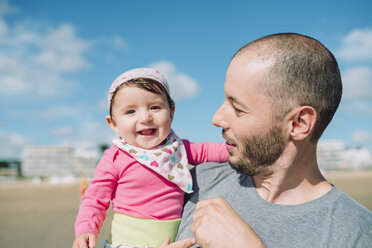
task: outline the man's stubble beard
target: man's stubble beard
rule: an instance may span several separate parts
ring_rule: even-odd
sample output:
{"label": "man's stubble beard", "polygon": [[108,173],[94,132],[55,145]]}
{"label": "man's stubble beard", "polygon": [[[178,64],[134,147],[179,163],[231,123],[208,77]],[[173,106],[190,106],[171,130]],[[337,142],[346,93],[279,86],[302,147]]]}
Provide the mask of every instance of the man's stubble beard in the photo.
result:
{"label": "man's stubble beard", "polygon": [[273,165],[278,159],[282,154],[285,148],[285,142],[283,137],[282,137],[280,128],[274,125],[267,133],[263,135],[258,135],[247,138],[242,141],[243,150],[239,158],[235,161],[229,159],[229,163],[233,169],[241,173],[252,176],[270,176],[273,172]]}

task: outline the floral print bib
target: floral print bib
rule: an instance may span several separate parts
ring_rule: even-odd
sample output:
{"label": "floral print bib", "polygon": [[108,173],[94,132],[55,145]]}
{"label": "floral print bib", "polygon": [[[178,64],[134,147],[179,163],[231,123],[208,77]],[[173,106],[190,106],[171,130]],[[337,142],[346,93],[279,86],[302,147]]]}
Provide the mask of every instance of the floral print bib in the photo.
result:
{"label": "floral print bib", "polygon": [[128,153],[140,163],[151,169],[171,182],[175,183],[180,189],[187,193],[192,193],[192,178],[188,168],[187,154],[182,140],[172,130],[166,140],[160,145],[152,149],[144,149],[133,146],[127,143],[120,137],[113,140],[114,145]]}

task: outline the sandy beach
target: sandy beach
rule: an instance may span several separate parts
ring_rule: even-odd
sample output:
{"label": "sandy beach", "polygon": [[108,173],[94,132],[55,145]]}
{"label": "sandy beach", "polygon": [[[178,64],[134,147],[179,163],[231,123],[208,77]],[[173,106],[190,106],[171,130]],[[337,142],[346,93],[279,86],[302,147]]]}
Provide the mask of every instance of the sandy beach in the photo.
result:
{"label": "sandy beach", "polygon": [[[62,248],[71,247],[74,237],[74,223],[80,202],[79,189],[79,185],[52,185],[44,183],[36,185],[29,182],[20,184],[0,185],[0,241],[1,247],[32,248]],[[326,178],[335,185],[349,194],[357,201],[372,210],[372,171],[355,171],[351,172],[324,172]],[[109,226],[112,214],[109,209],[108,214],[101,233],[98,238],[98,248],[109,232]]]}
{"label": "sandy beach", "polygon": [[[34,185],[28,183],[15,186],[2,186],[0,189],[0,239],[1,247],[34,248],[62,248],[71,247],[74,237],[74,223],[80,202],[79,190],[79,185],[71,185],[61,186],[44,184],[38,185]],[[111,216],[111,211],[108,211],[108,215],[98,240],[99,244],[103,241],[109,230],[109,224]]]}

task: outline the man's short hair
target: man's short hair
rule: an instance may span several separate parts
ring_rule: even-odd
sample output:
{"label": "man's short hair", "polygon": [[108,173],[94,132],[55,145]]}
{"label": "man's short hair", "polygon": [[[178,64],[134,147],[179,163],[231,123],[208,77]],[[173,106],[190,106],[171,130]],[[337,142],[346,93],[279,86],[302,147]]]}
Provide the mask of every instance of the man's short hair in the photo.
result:
{"label": "man's short hair", "polygon": [[341,99],[342,91],[342,85],[340,71],[336,60],[332,53],[322,44],[316,39],[306,36],[294,33],[280,33],[263,37],[252,42],[246,45],[237,51],[233,57],[253,55],[255,59],[259,59],[264,62],[269,62],[273,65],[268,71],[264,78],[264,82],[260,85],[265,94],[271,96],[274,116],[277,119],[281,119],[290,111],[294,108],[300,106],[312,106],[316,111],[317,115],[317,119],[311,139],[314,142],[318,140],[332,119],[337,109]]}

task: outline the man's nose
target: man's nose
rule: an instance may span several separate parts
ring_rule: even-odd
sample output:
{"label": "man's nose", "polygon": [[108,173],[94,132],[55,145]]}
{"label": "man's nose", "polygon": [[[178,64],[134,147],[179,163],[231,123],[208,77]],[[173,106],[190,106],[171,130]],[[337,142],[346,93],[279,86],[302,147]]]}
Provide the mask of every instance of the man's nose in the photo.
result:
{"label": "man's nose", "polygon": [[225,103],[223,103],[218,109],[215,113],[212,120],[213,125],[217,126],[218,127],[227,128],[226,114],[225,107]]}

